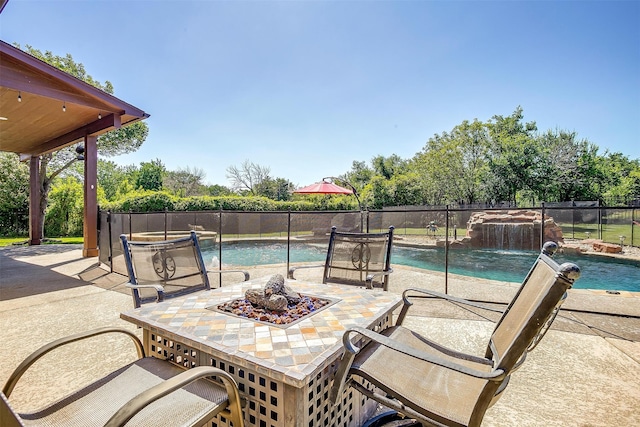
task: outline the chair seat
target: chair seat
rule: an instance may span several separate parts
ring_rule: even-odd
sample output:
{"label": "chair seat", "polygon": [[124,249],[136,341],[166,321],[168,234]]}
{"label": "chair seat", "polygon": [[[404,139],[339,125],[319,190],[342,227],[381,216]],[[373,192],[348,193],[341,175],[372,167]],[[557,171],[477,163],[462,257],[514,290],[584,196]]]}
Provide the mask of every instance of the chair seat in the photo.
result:
{"label": "chair seat", "polygon": [[[138,394],[155,385],[184,371],[184,369],[159,359],[148,357],[138,360],[116,371],[104,378],[88,386],[37,412],[20,415],[25,426],[80,427],[103,426],[121,407]],[[150,404],[130,420],[127,426],[163,426],[172,427],[193,425],[204,417],[212,417],[226,407],[228,397],[224,387],[205,379],[200,379]]]}
{"label": "chair seat", "polygon": [[[414,358],[374,342],[369,342],[356,356],[350,371],[352,375],[360,376],[375,384],[392,397],[397,398],[407,406],[429,418],[446,422],[448,426],[452,420],[462,425],[468,425],[475,405],[488,380],[476,378]],[[488,365],[449,356],[428,340],[403,326],[395,326],[380,332],[399,343],[452,362],[490,373],[492,367]]]}

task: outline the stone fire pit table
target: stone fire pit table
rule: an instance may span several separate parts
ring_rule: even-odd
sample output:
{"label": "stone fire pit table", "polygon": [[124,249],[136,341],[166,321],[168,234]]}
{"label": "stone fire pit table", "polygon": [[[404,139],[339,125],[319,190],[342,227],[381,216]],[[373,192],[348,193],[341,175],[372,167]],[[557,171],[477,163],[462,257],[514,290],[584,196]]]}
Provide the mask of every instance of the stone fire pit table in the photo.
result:
{"label": "stone fire pit table", "polygon": [[[301,294],[330,299],[332,304],[291,325],[271,325],[215,310],[218,305],[244,296],[247,289],[260,289],[269,278],[259,278],[250,281],[148,305],[121,314],[121,318],[143,328],[143,342],[148,355],[168,360],[188,368],[203,365],[215,366],[228,372],[237,380],[242,395],[248,400],[244,409],[245,421],[248,426],[273,427],[289,426],[310,427],[358,427],[375,412],[376,404],[352,389],[346,389],[340,402],[335,408],[331,407],[328,396],[332,381],[342,349],[342,335],[347,328],[358,326],[376,330],[389,326],[392,322],[392,311],[401,305],[401,296],[386,292],[350,286],[330,285],[293,280],[285,282]],[[229,426],[228,420],[216,418],[208,426]]]}

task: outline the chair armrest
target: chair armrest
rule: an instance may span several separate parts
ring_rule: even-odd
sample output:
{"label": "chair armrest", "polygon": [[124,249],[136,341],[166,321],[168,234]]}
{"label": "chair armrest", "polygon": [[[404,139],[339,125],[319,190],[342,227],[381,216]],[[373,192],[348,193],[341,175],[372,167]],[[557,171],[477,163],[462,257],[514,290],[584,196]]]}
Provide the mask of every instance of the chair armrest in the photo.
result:
{"label": "chair armrest", "polygon": [[22,421],[16,411],[12,407],[4,394],[0,392],[0,421],[2,421],[2,427],[25,427]]}
{"label": "chair armrest", "polygon": [[248,271],[244,270],[208,270],[207,268],[206,272],[209,273],[241,273],[245,276],[243,281],[247,281],[250,280],[250,274]]}
{"label": "chair armrest", "polygon": [[105,427],[116,427],[123,426],[141,410],[155,401],[179,389],[192,382],[205,377],[214,376],[221,379],[226,390],[229,402],[228,408],[221,411],[225,417],[230,419],[234,426],[242,427],[243,425],[241,401],[236,381],[228,373],[217,368],[206,366],[200,366],[189,369],[150,388],[133,398],[116,412],[105,425]]}
{"label": "chair armrest", "polygon": [[324,265],[305,265],[303,266],[291,267],[288,272],[287,278],[295,280],[294,276],[294,272],[299,269],[318,268],[324,268]]}
{"label": "chair armrest", "polygon": [[16,384],[30,366],[43,356],[53,350],[64,345],[103,334],[110,333],[122,333],[130,337],[136,346],[138,357],[141,358],[145,356],[143,345],[138,337],[132,332],[128,330],[116,327],[104,327],[64,337],[54,341],[39,348],[30,355],[16,368],[7,381],[2,391],[6,397],[9,397]]}
{"label": "chair armrest", "polygon": [[[385,276],[389,276],[392,272],[393,274],[393,270],[390,266],[389,270],[380,272],[374,273],[367,275],[365,280],[367,284],[367,288],[369,289],[373,289],[373,279],[376,277],[380,276],[384,277]],[[388,290],[385,286],[384,290],[386,291]]]}
{"label": "chair armrest", "polygon": [[[472,377],[494,381],[500,381],[507,375],[503,369],[495,369],[489,372],[477,370],[461,364],[452,362],[424,352],[398,342],[386,336],[362,327],[353,327],[344,332],[343,339],[344,352],[334,379],[334,383],[330,395],[330,400],[334,405],[341,394],[350,369],[356,354],[361,350],[351,342],[350,335],[356,333],[395,351],[405,354],[411,357],[455,371]],[[470,360],[483,363],[488,365],[492,365],[491,361],[462,353],[450,351],[446,353],[464,360]]]}
{"label": "chair armrest", "polygon": [[408,288],[402,293],[403,301],[403,306],[396,322],[396,325],[401,325],[405,318],[409,309],[414,304],[408,299],[412,297],[420,297],[417,295],[408,295],[412,292],[423,294],[430,298],[442,299],[453,303],[465,305],[499,313],[503,313],[503,310],[488,306],[484,304],[476,302],[430,290],[418,288]]}
{"label": "chair armrest", "polygon": [[156,284],[142,285],[133,284],[129,282],[129,283],[125,284],[126,287],[132,289],[142,289],[146,288],[149,289],[153,289],[156,291],[157,297],[156,302],[163,302],[164,300],[164,287],[161,285]]}

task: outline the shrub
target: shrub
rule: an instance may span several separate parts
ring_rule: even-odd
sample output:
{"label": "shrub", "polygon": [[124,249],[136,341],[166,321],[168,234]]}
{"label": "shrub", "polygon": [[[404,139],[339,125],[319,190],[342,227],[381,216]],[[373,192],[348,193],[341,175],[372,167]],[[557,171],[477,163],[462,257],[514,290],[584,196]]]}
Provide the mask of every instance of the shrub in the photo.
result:
{"label": "shrub", "polygon": [[302,201],[276,201],[268,198],[255,196],[248,197],[238,196],[196,196],[180,198],[164,192],[139,191],[130,194],[123,199],[112,202],[108,202],[101,206],[101,209],[117,212],[146,212],[177,211],[201,211],[216,210],[239,211],[289,211],[338,210],[346,210],[354,208],[347,203],[345,203],[345,198],[337,197],[333,200],[327,197],[317,197]]}
{"label": "shrub", "polygon": [[68,177],[63,180],[52,189],[49,196],[49,205],[46,212],[45,219],[45,229],[46,235],[53,236],[78,236],[83,234],[83,186],[76,178]]}

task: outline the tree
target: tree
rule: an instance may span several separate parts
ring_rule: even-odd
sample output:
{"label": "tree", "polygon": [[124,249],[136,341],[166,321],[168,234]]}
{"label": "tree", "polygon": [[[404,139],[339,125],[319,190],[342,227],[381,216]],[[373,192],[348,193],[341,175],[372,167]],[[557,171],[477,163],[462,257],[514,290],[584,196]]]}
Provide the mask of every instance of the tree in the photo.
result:
{"label": "tree", "polygon": [[577,140],[577,133],[560,130],[549,130],[537,138],[541,153],[533,179],[533,184],[531,190],[538,200],[546,201],[588,200],[596,198],[602,187],[603,176],[600,172],[597,159],[597,147],[586,140]]}
{"label": "tree", "polygon": [[98,185],[104,192],[105,196],[108,201],[114,201],[119,195],[118,189],[121,183],[127,179],[127,174],[124,168],[111,161],[99,159],[98,161],[97,178]]}
{"label": "tree", "polygon": [[162,187],[181,197],[195,196],[203,193],[203,181],[206,175],[203,170],[195,167],[193,169],[187,166],[185,169],[180,168],[175,171],[166,171]]}
{"label": "tree", "polygon": [[389,181],[380,175],[376,175],[371,180],[367,187],[365,195],[366,204],[375,209],[380,209],[385,206],[395,206],[393,192],[389,183]]}
{"label": "tree", "polygon": [[154,191],[159,191],[163,189],[163,181],[166,174],[166,168],[160,159],[156,159],[149,162],[140,162],[140,168],[136,174],[134,184],[137,190],[138,189]]}
{"label": "tree", "polygon": [[83,190],[81,182],[73,177],[68,177],[61,180],[61,182],[52,189],[50,196],[50,205],[47,211],[47,215],[45,223],[50,233],[57,236],[74,236],[82,234],[83,230]]}
{"label": "tree", "polygon": [[494,116],[488,125],[490,139],[489,168],[491,172],[488,176],[490,187],[496,200],[507,200],[516,204],[519,190],[535,188],[536,176],[534,172],[540,156],[540,147],[532,134],[537,130],[535,122],[522,123],[523,115],[522,108],[518,107],[511,116],[505,117],[498,115]]}
{"label": "tree", "polygon": [[345,174],[339,177],[339,178],[351,183],[355,188],[360,190],[364,188],[371,180],[375,174],[374,170],[366,165],[366,162],[362,161],[353,161],[351,170]]}
{"label": "tree", "polygon": [[486,124],[475,119],[472,123],[465,121],[453,128],[451,132],[444,132],[440,135],[435,135],[427,143],[423,151],[415,156],[411,166],[418,171],[426,199],[432,204],[441,205],[457,202],[475,203],[481,200],[486,200],[487,196],[485,181],[487,173],[488,130]]}
{"label": "tree", "polygon": [[606,187],[603,192],[602,197],[606,200],[608,204],[625,204],[634,199],[640,197],[640,159],[632,160],[620,153],[608,153],[601,159],[600,166],[602,176],[606,177],[607,181]]}
{"label": "tree", "polygon": [[0,152],[0,236],[17,235],[24,234],[28,229],[29,193],[29,169],[27,165],[20,162],[18,156],[12,153]]}
{"label": "tree", "polygon": [[260,184],[269,177],[270,171],[269,167],[264,167],[249,161],[246,159],[240,167],[232,166],[228,167],[226,177],[230,180],[234,191],[246,191],[253,195],[257,195],[257,189]]}
{"label": "tree", "polygon": [[292,193],[295,189],[294,184],[283,178],[277,178],[273,179],[268,177],[255,186],[255,195],[266,197],[273,200],[282,201],[291,200]]}
{"label": "tree", "polygon": [[209,185],[205,187],[204,191],[206,195],[213,196],[228,196],[233,194],[231,190],[228,188],[224,186],[216,184],[212,184],[214,185]]}
{"label": "tree", "polygon": [[[99,154],[110,156],[136,151],[146,139],[148,132],[147,124],[143,122],[138,122],[100,136],[97,141],[97,149]],[[74,163],[75,153],[73,147],[40,156],[40,197],[39,206],[42,230],[44,234],[44,223],[49,193],[53,180]],[[76,63],[70,53],[63,57],[56,55],[49,51],[42,52],[27,44],[24,50],[31,55],[109,94],[114,94],[114,87],[108,80],[103,84],[93,78],[86,72],[82,63]],[[22,49],[19,44],[14,44],[18,48]]]}
{"label": "tree", "polygon": [[406,171],[407,162],[397,155],[395,154],[390,155],[392,156],[386,157],[379,155],[374,157],[371,162],[375,173],[382,176],[386,179],[391,179],[394,175],[402,173]]}

